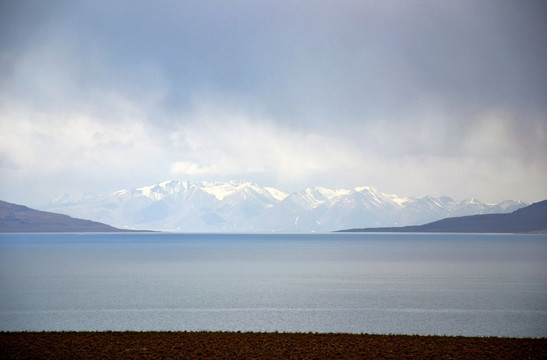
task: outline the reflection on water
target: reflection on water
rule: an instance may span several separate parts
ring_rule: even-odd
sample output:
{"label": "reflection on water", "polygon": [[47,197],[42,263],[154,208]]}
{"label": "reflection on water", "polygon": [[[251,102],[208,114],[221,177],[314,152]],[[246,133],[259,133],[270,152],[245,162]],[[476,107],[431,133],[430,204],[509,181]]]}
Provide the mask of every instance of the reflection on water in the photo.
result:
{"label": "reflection on water", "polygon": [[519,336],[547,337],[547,237],[539,235],[370,234],[265,235],[149,234],[30,234],[0,235],[0,330],[219,330],[384,333]]}

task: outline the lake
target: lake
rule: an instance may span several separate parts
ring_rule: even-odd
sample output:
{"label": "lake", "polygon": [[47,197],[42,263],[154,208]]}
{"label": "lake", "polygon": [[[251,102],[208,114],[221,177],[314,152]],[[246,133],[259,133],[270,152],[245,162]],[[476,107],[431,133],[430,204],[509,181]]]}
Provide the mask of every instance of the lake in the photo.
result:
{"label": "lake", "polygon": [[533,337],[547,337],[547,235],[455,234],[369,234],[347,233],[315,234],[200,234],[146,233],[87,234],[0,234],[0,330],[195,330],[309,332],[346,332],[355,333]]}

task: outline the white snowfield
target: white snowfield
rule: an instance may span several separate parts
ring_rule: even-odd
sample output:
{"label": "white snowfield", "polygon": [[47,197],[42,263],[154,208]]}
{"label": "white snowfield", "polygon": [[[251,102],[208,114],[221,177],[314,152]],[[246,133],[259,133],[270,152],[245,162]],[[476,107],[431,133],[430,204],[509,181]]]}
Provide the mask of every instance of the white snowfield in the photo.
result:
{"label": "white snowfield", "polygon": [[241,181],[193,183],[173,180],[134,189],[121,190],[105,196],[87,196],[79,200],[56,200],[43,210],[59,212],[75,217],[98,221],[122,228],[193,232],[322,232],[353,228],[414,225],[426,223],[447,217],[489,213],[507,213],[528,205],[520,201],[507,201],[497,204],[485,204],[473,198],[461,201],[455,201],[449,197],[404,197],[380,192],[373,187],[367,186],[351,189],[330,189],[317,186],[289,194],[272,187],[264,187],[251,182]]}

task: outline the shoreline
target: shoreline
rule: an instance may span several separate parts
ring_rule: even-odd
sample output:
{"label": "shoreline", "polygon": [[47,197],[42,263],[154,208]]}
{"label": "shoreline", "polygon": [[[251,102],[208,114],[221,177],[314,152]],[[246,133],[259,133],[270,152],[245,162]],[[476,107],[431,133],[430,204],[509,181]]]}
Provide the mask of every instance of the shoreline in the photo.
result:
{"label": "shoreline", "polygon": [[464,359],[547,359],[547,338],[468,337],[459,336],[419,335],[393,335],[326,333],[282,333],[240,332],[130,331],[85,331],[33,332],[15,331],[17,332],[0,332],[0,359],[27,358],[56,359],[60,358],[85,359],[117,359],[121,358],[148,359],[170,358],[201,359],[337,359],[369,358],[376,359],[403,358],[426,359],[441,358]]}

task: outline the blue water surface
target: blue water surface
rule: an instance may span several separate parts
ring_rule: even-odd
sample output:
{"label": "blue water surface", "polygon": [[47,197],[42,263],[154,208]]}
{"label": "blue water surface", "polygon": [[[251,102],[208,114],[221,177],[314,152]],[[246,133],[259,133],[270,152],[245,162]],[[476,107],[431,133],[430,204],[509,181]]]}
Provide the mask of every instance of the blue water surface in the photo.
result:
{"label": "blue water surface", "polygon": [[212,234],[120,233],[113,234],[0,234],[0,330],[193,330],[380,333],[482,336],[547,337],[547,235],[453,234]]}

